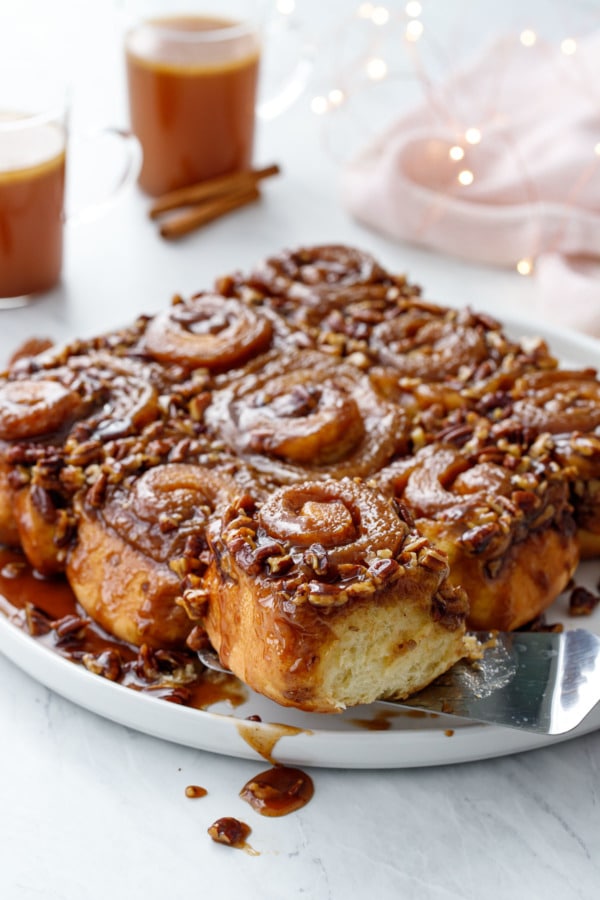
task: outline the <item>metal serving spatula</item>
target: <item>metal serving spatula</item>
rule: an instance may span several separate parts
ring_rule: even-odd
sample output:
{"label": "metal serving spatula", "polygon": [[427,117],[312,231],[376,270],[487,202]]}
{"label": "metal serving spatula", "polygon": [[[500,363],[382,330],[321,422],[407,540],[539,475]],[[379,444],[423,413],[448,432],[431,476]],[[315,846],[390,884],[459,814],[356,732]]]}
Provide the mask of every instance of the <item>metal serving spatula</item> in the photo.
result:
{"label": "metal serving spatula", "polygon": [[[423,690],[407,699],[379,701],[399,707],[421,710],[543,734],[556,735],[565,733],[576,727],[600,700],[600,636],[579,628],[561,633],[545,632],[496,633],[481,660],[459,662],[449,671]],[[208,648],[198,653],[201,662],[209,668],[227,673],[214,650]],[[488,633],[476,633],[479,640],[485,644],[493,637]]]}

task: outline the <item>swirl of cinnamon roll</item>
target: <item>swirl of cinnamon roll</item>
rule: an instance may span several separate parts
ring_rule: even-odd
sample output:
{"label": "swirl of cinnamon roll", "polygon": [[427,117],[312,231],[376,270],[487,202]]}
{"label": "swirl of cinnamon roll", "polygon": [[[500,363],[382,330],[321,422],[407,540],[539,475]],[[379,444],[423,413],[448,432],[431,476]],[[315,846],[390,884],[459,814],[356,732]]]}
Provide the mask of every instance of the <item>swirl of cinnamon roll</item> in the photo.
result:
{"label": "swirl of cinnamon roll", "polygon": [[175,363],[187,369],[206,368],[212,371],[223,371],[235,366],[239,366],[268,348],[273,334],[273,326],[271,320],[238,299],[215,295],[199,295],[186,302],[175,303],[169,311],[158,315],[149,322],[141,344],[143,351],[153,358],[167,364]]}
{"label": "swirl of cinnamon roll", "polygon": [[369,554],[377,557],[378,551],[385,551],[386,558],[396,556],[409,529],[393,507],[372,491],[350,480],[336,482],[309,482],[283,488],[271,496],[260,508],[257,515],[258,524],[270,538],[282,541],[294,548],[305,548],[318,543],[324,550],[330,564],[354,563],[359,559],[364,561]]}
{"label": "swirl of cinnamon roll", "polygon": [[[277,489],[254,513],[238,508],[224,515],[223,526],[210,539],[216,560],[223,560],[223,554],[229,554],[237,567],[253,577],[277,580],[275,594],[295,606],[306,604],[321,608],[342,606],[352,600],[374,594],[384,584],[390,584],[405,576],[407,570],[434,573],[438,588],[449,573],[447,559],[409,525],[392,502],[375,489],[356,480],[343,479],[339,481],[306,482]],[[458,626],[449,616],[445,624],[450,628]]]}
{"label": "swirl of cinnamon roll", "polygon": [[410,458],[394,463],[378,475],[377,481],[384,493],[394,496],[413,517],[419,531],[447,554],[450,565],[450,583],[464,586],[470,598],[469,625],[482,629],[513,629],[535,618],[563,590],[577,565],[578,553],[568,494],[568,487],[556,465],[545,466],[524,456],[520,464],[505,464],[505,455],[493,447],[472,452],[431,444]]}
{"label": "swirl of cinnamon roll", "polygon": [[349,365],[335,362],[323,355],[305,352],[267,366],[262,371],[214,394],[212,406],[207,409],[205,419],[210,428],[258,471],[266,472],[283,481],[304,479],[308,471],[315,477],[363,476],[385,463],[398,448],[406,445],[406,420],[401,410],[380,396],[368,377]]}
{"label": "swirl of cinnamon roll", "polygon": [[[340,356],[356,351],[364,351],[364,339],[373,323],[382,319],[382,310],[393,309],[397,303],[407,302],[405,298],[418,296],[420,289],[416,286],[409,284],[405,276],[388,274],[370,255],[356,249],[335,245],[326,245],[285,252],[264,261],[249,276],[239,275],[221,279],[217,287],[227,295],[240,296],[270,309],[293,326],[327,343],[334,345]],[[331,335],[346,339],[328,340]]]}
{"label": "swirl of cinnamon roll", "polygon": [[199,466],[165,463],[112,487],[103,476],[76,503],[78,530],[76,543],[69,555],[66,571],[68,579],[80,603],[93,618],[112,634],[135,645],[170,646],[183,644],[192,626],[188,613],[194,605],[206,601],[201,580],[208,561],[206,529],[213,516],[235,498],[239,490],[229,477]]}
{"label": "swirl of cinnamon roll", "polygon": [[498,361],[500,356],[495,347],[496,339],[489,340],[490,333],[499,336],[500,326],[486,317],[476,316],[467,310],[454,310],[416,302],[375,326],[370,334],[370,347],[382,363],[395,369],[404,375],[430,381],[443,381],[449,377],[468,372],[470,377],[483,362]]}
{"label": "swirl of cinnamon roll", "polygon": [[102,352],[90,354],[82,359],[73,359],[72,364],[79,372],[96,404],[96,408],[85,418],[85,432],[89,438],[105,441],[130,434],[137,434],[149,423],[160,417],[159,393],[163,388],[162,374],[158,368],[142,364],[138,360],[124,359]]}
{"label": "swirl of cinnamon roll", "polygon": [[84,399],[77,391],[56,381],[24,379],[5,382],[0,388],[0,439],[10,441],[25,439],[55,432],[69,424],[79,417],[85,409]]}
{"label": "swirl of cinnamon roll", "polygon": [[68,436],[74,423],[86,420],[86,437],[108,438],[134,431],[142,427],[158,415],[158,392],[156,383],[159,378],[158,370],[134,360],[113,355],[107,351],[90,351],[84,355],[76,354],[54,366],[47,365],[28,371],[15,370],[0,387],[0,438],[13,441],[29,438],[44,438],[58,444]]}
{"label": "swirl of cinnamon roll", "polygon": [[323,245],[286,251],[267,259],[254,270],[251,280],[265,287],[269,293],[284,294],[291,292],[303,293],[303,288],[320,290],[334,287],[339,289],[378,284],[391,281],[391,277],[377,262],[371,255],[362,251],[341,245]]}
{"label": "swirl of cinnamon roll", "polygon": [[557,434],[574,432],[589,433],[600,426],[600,384],[594,369],[582,370],[555,370],[530,373],[519,379],[511,392],[511,404],[508,410],[508,421],[514,422],[536,434],[544,433]]}
{"label": "swirl of cinnamon roll", "polygon": [[49,364],[31,372],[17,371],[0,388],[0,395],[5,400],[0,415],[0,426],[5,439],[11,438],[4,451],[8,497],[12,518],[2,515],[2,531],[15,533],[31,564],[43,574],[52,574],[64,568],[68,543],[73,533],[72,517],[69,511],[71,493],[60,476],[65,467],[77,467],[81,472],[77,488],[84,480],[83,467],[103,461],[105,444],[116,438],[137,433],[160,415],[155,373],[135,360],[113,356],[105,351],[91,351],[84,355],[75,355],[53,368]]}

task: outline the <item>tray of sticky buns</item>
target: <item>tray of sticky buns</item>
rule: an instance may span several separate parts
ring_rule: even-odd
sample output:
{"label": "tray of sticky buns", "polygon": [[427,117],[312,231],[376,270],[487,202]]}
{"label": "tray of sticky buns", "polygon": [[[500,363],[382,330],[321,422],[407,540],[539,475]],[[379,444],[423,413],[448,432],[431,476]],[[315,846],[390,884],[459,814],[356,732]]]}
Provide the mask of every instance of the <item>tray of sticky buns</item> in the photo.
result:
{"label": "tray of sticky buns", "polygon": [[344,246],[319,246],[281,252],[247,272],[221,277],[211,289],[186,299],[176,296],[167,310],[116,331],[36,352],[18,352],[0,379],[0,544],[19,549],[41,579],[66,579],[85,615],[123,646],[192,654],[209,643],[243,683],[281,705],[313,712],[332,712],[385,697],[405,697],[429,683],[459,660],[481,652],[470,631],[519,629],[539,618],[569,583],[580,560],[600,553],[600,386],[594,370],[561,368],[543,339],[513,340],[489,315],[429,303],[406,277],[388,272],[367,254]]}

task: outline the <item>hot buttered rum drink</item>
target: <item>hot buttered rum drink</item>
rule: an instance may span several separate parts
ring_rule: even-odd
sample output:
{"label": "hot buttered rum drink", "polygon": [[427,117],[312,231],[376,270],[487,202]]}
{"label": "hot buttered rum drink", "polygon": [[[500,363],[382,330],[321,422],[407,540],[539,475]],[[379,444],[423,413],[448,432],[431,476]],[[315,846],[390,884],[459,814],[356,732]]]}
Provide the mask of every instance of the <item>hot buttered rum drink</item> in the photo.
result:
{"label": "hot buttered rum drink", "polygon": [[65,132],[61,124],[31,119],[27,126],[21,127],[24,116],[16,113],[0,112],[0,124],[3,128],[0,143],[0,298],[18,297],[50,289],[58,282],[61,270],[63,237],[62,233],[65,174]]}
{"label": "hot buttered rum drink", "polygon": [[126,39],[126,53],[132,130],[141,142],[143,150],[143,163],[139,181],[142,188],[152,196],[215,176],[247,168],[251,165],[254,130],[255,100],[259,61],[258,36],[248,26],[221,19],[187,16],[152,20],[131,31]]}

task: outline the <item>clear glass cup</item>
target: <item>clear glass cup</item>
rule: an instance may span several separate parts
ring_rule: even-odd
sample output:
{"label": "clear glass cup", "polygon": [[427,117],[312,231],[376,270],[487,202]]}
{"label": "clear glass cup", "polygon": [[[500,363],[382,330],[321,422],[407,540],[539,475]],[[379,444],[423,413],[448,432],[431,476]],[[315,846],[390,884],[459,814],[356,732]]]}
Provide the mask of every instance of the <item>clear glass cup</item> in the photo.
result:
{"label": "clear glass cup", "polygon": [[0,304],[19,305],[21,298],[50,289],[59,281],[63,254],[63,226],[67,132],[65,110],[59,106],[37,113],[25,113],[17,109],[0,109]]}
{"label": "clear glass cup", "polygon": [[[65,214],[65,193],[69,150],[68,93],[64,85],[53,87],[48,80],[27,85],[13,73],[9,83],[3,79],[0,88],[0,308],[23,306],[36,296],[50,290],[58,284],[62,273]],[[110,191],[111,195],[136,178],[139,171],[140,156],[139,145],[133,137],[113,129],[105,129],[103,135],[118,139],[123,146],[124,166]],[[96,205],[99,210],[107,202],[105,196]],[[88,205],[86,212],[88,219],[92,211]]]}
{"label": "clear glass cup", "polygon": [[[142,145],[143,159],[139,182],[143,190],[154,196],[217,176],[249,168],[252,163],[260,65],[265,38],[271,19],[273,4],[260,0],[202,0],[186,4],[183,0],[175,6],[148,1],[130,4],[132,21],[124,36],[131,129]],[[310,67],[306,54],[299,53],[297,59],[289,61],[290,74],[268,100],[261,96],[261,106],[269,118],[284,110],[301,91]]]}

